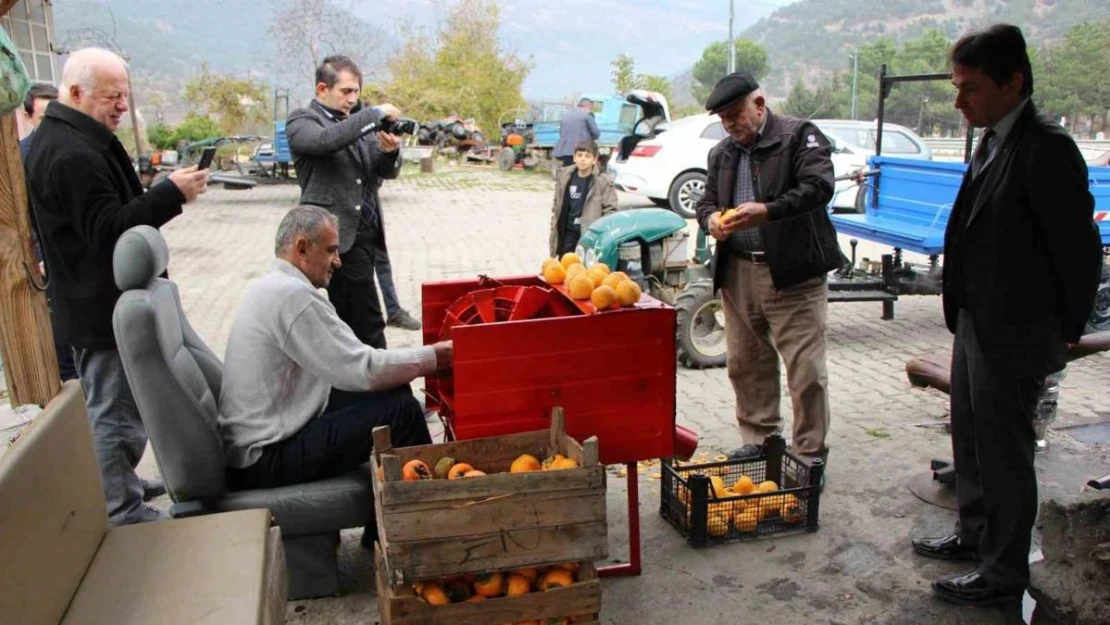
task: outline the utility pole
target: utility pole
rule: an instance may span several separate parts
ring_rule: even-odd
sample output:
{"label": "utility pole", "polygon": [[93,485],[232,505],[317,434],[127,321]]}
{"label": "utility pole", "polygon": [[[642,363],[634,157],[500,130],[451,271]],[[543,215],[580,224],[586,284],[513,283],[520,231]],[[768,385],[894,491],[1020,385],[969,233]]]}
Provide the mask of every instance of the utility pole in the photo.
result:
{"label": "utility pole", "polygon": [[729,0],[729,27],[728,31],[729,45],[728,74],[735,72],[735,42],[733,33],[734,11],[734,0]]}
{"label": "utility pole", "polygon": [[853,60],[853,75],[852,82],[851,105],[851,119],[856,120],[857,87],[858,73],[858,47],[853,54],[849,55]]}

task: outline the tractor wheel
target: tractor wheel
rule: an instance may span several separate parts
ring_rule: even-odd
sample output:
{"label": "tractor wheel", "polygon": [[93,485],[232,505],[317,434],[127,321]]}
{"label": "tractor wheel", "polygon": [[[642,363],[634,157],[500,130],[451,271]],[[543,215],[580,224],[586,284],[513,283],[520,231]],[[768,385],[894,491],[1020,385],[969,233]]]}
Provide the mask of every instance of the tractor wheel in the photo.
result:
{"label": "tractor wheel", "polygon": [[720,298],[713,293],[712,279],[699,279],[688,284],[675,301],[677,316],[677,357],[680,363],[689,368],[699,369],[724,366],[726,361],[726,342],[722,304]]}
{"label": "tractor wheel", "polygon": [[511,171],[515,164],[516,158],[516,154],[512,148],[505,147],[500,150],[498,157],[498,166],[501,171]]}
{"label": "tractor wheel", "polygon": [[1096,297],[1095,304],[1086,327],[1086,332],[1089,333],[1105,331],[1110,331],[1110,267],[1104,262],[1102,269],[1102,274]]}

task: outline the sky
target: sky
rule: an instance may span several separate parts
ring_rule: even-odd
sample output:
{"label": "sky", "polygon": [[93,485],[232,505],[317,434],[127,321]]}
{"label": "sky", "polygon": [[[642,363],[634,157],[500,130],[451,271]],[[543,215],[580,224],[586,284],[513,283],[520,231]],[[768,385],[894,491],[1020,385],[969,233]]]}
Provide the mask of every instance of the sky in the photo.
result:
{"label": "sky", "polygon": [[[531,57],[534,66],[523,86],[523,96],[530,100],[556,100],[583,92],[611,93],[612,89],[610,61],[621,53],[633,56],[637,72],[673,77],[693,65],[705,47],[714,41],[727,40],[729,0],[498,0],[502,10],[501,38],[506,48],[525,58]],[[443,10],[441,0],[391,0],[390,2],[358,3],[355,10],[363,17],[382,25],[384,20],[407,20],[416,25],[432,27]],[[735,0],[734,34],[738,33],[757,19],[794,0]]]}

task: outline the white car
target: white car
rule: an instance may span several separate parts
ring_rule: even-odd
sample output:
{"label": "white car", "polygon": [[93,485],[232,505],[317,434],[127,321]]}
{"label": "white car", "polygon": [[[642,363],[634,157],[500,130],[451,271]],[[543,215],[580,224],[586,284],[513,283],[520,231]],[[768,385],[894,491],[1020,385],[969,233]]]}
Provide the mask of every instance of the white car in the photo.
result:
{"label": "white car", "polygon": [[[608,163],[608,170],[619,190],[648,197],[659,206],[667,207],[683,217],[692,218],[698,201],[704,191],[708,153],[726,134],[717,115],[701,114],[660,125],[653,136],[638,139],[628,155],[622,153]],[[835,176],[842,176],[864,167],[868,156],[874,154],[873,122],[862,122],[846,120],[813,120],[834,145],[833,161]],[[883,153],[904,157],[932,159],[928,146],[908,128],[884,123]],[[856,182],[838,181],[832,205],[843,210],[856,210]]]}

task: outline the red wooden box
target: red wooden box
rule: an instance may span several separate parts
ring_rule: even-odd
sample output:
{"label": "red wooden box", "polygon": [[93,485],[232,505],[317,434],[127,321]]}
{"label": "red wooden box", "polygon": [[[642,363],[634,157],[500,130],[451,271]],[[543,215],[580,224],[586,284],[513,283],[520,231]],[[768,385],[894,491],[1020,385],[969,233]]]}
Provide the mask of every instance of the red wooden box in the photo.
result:
{"label": "red wooden box", "polygon": [[548,429],[552,407],[561,405],[565,409],[567,434],[579,440],[597,435],[601,462],[609,464],[675,456],[676,363],[675,354],[676,313],[674,309],[645,294],[635,306],[596,312],[591,303],[572,301],[561,287],[551,287],[534,275],[517,277],[424,283],[422,289],[423,340],[426,345],[439,341],[447,308],[467,294],[501,285],[542,287],[556,292],[562,316],[453,326],[450,331],[454,346],[454,365],[451,379],[427,378],[428,406],[437,409],[456,438],[466,439]]}

